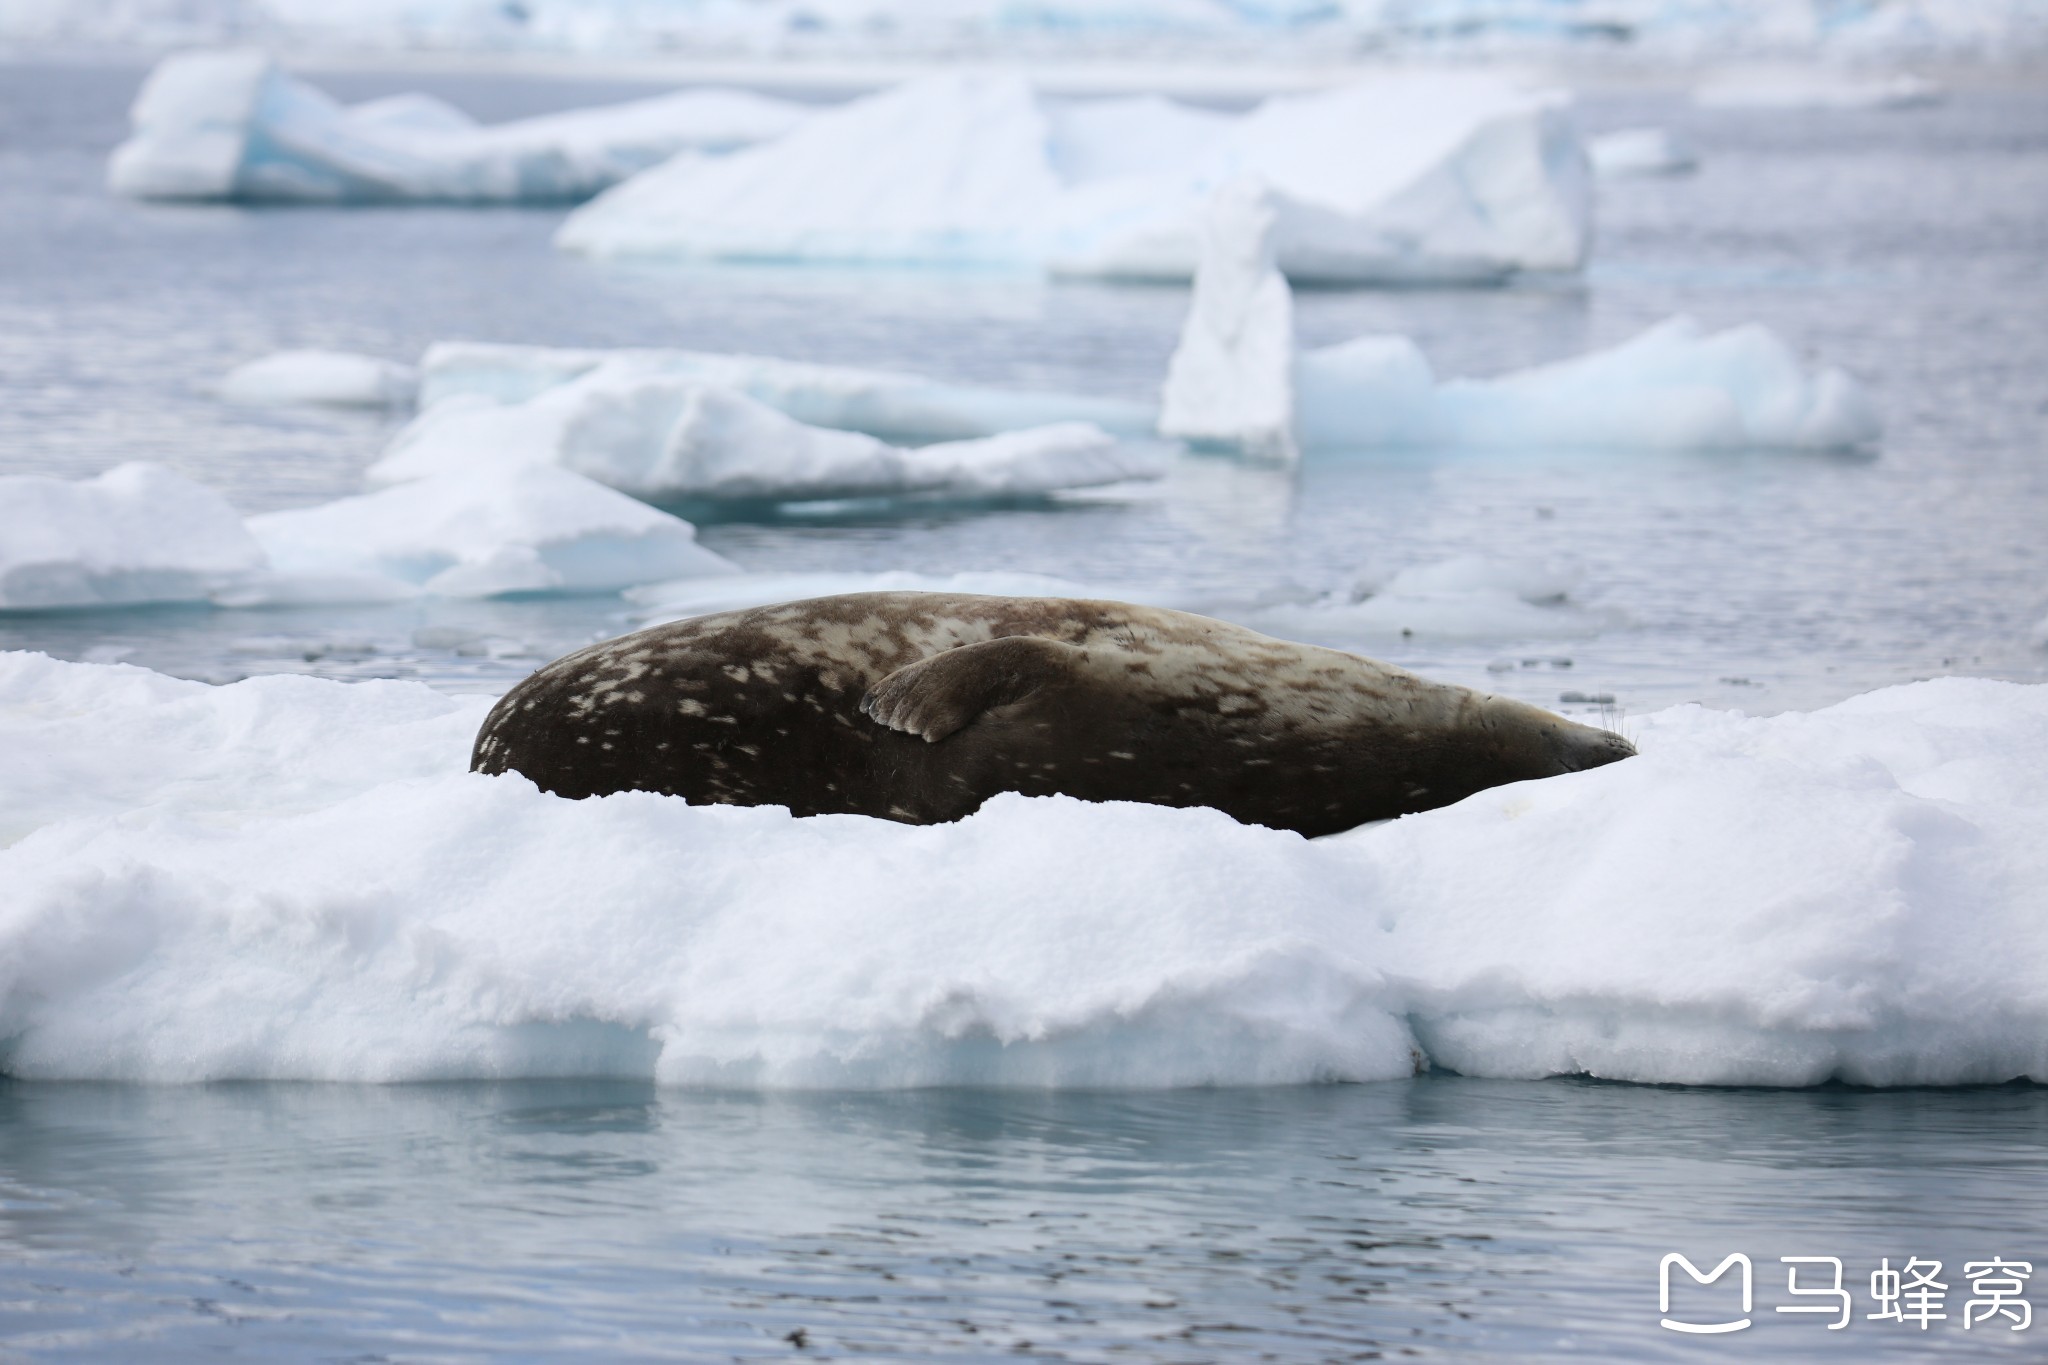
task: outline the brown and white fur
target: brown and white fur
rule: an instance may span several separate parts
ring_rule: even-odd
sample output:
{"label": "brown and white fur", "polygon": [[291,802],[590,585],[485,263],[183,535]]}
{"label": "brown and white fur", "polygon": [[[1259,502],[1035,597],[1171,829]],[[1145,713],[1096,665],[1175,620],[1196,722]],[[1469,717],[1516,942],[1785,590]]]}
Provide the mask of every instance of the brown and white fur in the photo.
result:
{"label": "brown and white fur", "polygon": [[1196,614],[1104,601],[890,592],[819,598],[674,622],[591,646],[541,668],[499,700],[478,735],[471,766],[482,773],[520,772],[545,789],[572,798],[643,789],[702,803],[786,806],[799,816],[841,811],[921,824],[958,820],[1001,791],[1217,808],[1242,821],[1317,835],[1449,804],[1488,787],[1596,767],[1633,754],[1627,740],[1520,702],[1437,682],[1359,656],[1282,641]]}

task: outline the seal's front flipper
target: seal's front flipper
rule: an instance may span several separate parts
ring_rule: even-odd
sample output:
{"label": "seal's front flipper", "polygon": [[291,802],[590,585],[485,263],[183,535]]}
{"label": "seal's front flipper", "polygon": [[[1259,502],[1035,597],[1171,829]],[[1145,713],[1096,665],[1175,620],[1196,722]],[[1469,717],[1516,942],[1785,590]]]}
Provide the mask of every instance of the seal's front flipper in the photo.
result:
{"label": "seal's front flipper", "polygon": [[886,727],[937,742],[962,729],[986,710],[1023,700],[1045,686],[1067,677],[1084,657],[1083,651],[1055,640],[1031,636],[1011,636],[953,648],[906,665],[877,681],[861,699],[860,711]]}

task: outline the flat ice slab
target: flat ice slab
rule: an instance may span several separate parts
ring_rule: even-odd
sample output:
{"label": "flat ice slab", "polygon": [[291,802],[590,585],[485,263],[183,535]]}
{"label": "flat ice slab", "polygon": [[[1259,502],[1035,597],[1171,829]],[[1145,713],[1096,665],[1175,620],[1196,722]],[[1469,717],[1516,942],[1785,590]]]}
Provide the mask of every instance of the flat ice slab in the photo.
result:
{"label": "flat ice slab", "polygon": [[[639,497],[667,501],[783,501],[923,495],[975,498],[1031,496],[1159,474],[1168,454],[1153,444],[1122,442],[1086,420],[1055,420],[1061,412],[1121,411],[1121,404],[1018,394],[981,395],[910,378],[733,357],[654,352],[598,353],[518,352],[513,348],[465,348],[428,354],[425,409],[369,471],[372,481],[391,483],[431,475],[486,476],[513,467],[559,466]],[[787,414],[790,409],[878,426],[968,429],[1039,416],[1046,424],[915,446],[894,445],[871,434],[809,424]]]}
{"label": "flat ice slab", "polygon": [[373,356],[314,349],[281,351],[238,366],[223,378],[217,391],[227,401],[255,405],[300,405],[346,407],[402,407],[414,402],[419,378],[413,368]]}
{"label": "flat ice slab", "polygon": [[0,610],[60,609],[206,600],[215,592],[237,586],[264,567],[264,552],[221,495],[160,465],[135,462],[80,482],[37,476],[0,476]]}
{"label": "flat ice slab", "polygon": [[1784,340],[1755,323],[1711,334],[1688,318],[1673,318],[1616,347],[1494,378],[1437,381],[1424,355],[1404,336],[1373,336],[1298,354],[1294,371],[1296,435],[1304,448],[1503,448],[1685,450],[1740,449],[1850,449],[1876,442],[1882,426],[1863,388],[1838,368],[1807,369]]}
{"label": "flat ice slab", "polygon": [[644,1075],[667,1084],[752,1087],[982,1085],[1154,1087],[1394,1078],[1431,1064],[1492,1078],[1577,1074],[1653,1083],[1947,1085],[2048,1076],[2048,688],[1954,678],[1879,691],[1822,711],[1758,719],[1682,706],[1631,722],[1640,756],[1586,773],[1489,790],[1451,807],[1318,840],[1238,824],[1215,812],[1001,796],[959,824],[921,828],[845,815],[798,819],[777,808],[697,807],[645,792],[574,802],[464,769],[487,699],[453,699],[416,684],[270,676],[215,688],[133,669],[0,655],[0,1038],[0,1065],[14,1077],[177,1081],[252,1078],[382,1081],[530,1075]]}
{"label": "flat ice slab", "polygon": [[1776,110],[1818,109],[1897,108],[1935,103],[1943,96],[1939,86],[1925,78],[1902,72],[1864,72],[1824,66],[1766,66],[1729,69],[1702,81],[1693,91],[1693,102],[1703,107]]}
{"label": "flat ice slab", "polygon": [[1681,138],[1667,129],[1658,127],[1638,127],[1618,130],[1594,137],[1586,145],[1595,173],[1603,179],[1681,175],[1698,169],[1698,157]]}
{"label": "flat ice slab", "polygon": [[133,135],[115,151],[109,166],[110,188],[135,198],[275,202],[553,202],[581,200],[683,150],[727,150],[779,135],[808,115],[808,107],[743,91],[708,89],[494,125],[481,125],[450,105],[426,95],[404,95],[346,108],[317,88],[290,76],[261,51],[233,49],[183,53],[167,58],[148,77],[132,108]]}
{"label": "flat ice slab", "polygon": [[1051,104],[1017,76],[930,76],[817,115],[779,140],[723,157],[681,156],[614,189],[571,215],[556,238],[563,247],[595,256],[1008,267],[1095,276],[1189,279],[1199,258],[1202,215],[1216,187],[1239,174],[1260,176],[1275,190],[1274,250],[1290,278],[1353,282],[1494,280],[1517,271],[1575,270],[1585,258],[1590,208],[1584,157],[1555,100],[1478,73],[1388,74],[1334,91],[1278,97],[1241,116],[1225,116],[1150,97],[1081,104]]}

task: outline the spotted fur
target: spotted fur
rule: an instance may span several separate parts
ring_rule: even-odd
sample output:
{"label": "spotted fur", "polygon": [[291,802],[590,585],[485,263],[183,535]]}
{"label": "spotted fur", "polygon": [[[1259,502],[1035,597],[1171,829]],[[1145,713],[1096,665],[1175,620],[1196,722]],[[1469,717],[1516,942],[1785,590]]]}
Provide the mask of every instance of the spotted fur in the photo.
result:
{"label": "spotted fur", "polygon": [[858,813],[921,824],[957,820],[1002,791],[1218,808],[1244,821],[1316,835],[1451,803],[1486,787],[1594,767],[1634,753],[1625,740],[1521,703],[1437,682],[1359,656],[1280,641],[1198,615],[1111,602],[915,593],[870,593],[808,600],[687,620],[603,642],[546,665],[499,700],[478,735],[471,766],[484,774],[516,771],[564,797],[647,789],[705,804],[785,805],[797,814]]}

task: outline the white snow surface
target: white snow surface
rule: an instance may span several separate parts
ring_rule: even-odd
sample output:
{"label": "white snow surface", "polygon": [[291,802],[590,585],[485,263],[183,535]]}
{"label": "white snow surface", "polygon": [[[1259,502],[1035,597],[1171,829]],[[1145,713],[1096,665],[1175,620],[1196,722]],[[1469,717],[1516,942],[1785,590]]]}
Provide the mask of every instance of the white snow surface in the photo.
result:
{"label": "white snow surface", "polygon": [[691,524],[571,472],[547,466],[517,466],[479,478],[459,474],[430,477],[308,508],[262,514],[248,519],[247,527],[268,554],[271,579],[228,603],[418,593],[447,597],[482,597],[535,593],[613,592],[636,584],[737,572],[729,561],[697,544]]}
{"label": "white snow surface", "polygon": [[278,352],[238,366],[220,380],[219,395],[230,402],[258,405],[304,405],[349,407],[398,407],[413,403],[419,378],[414,368],[372,356],[318,349],[297,349]]}
{"label": "white snow surface", "polygon": [[1640,757],[1589,772],[1487,791],[1453,807],[1318,840],[1237,824],[1217,812],[1004,796],[955,825],[919,828],[847,816],[795,819],[779,808],[696,807],[645,792],[574,802],[464,769],[486,702],[408,684],[267,676],[217,688],[129,668],[0,655],[0,991],[0,1067],[13,1076],[187,1082],[234,1077],[372,1081],[544,1075],[628,1075],[694,1087],[1161,1086],[1397,1078],[1428,1062],[1494,1078],[1576,1073],[1642,1082],[1807,1086],[1832,1078],[1884,1086],[2048,1078],[2048,688],[1954,678],[1883,690],[1819,712],[1759,719],[1683,706],[1633,722]]}
{"label": "white snow surface", "polygon": [[706,89],[486,126],[436,98],[413,93],[346,108],[315,87],[288,75],[261,50],[229,49],[180,53],[165,59],[147,78],[132,108],[133,135],[115,151],[109,165],[109,186],[119,193],[148,199],[337,202],[433,201],[466,203],[579,200],[682,151],[724,150],[778,136],[810,113],[806,106],[737,90]]}
{"label": "white snow surface", "polygon": [[1164,383],[1159,433],[1195,444],[1233,448],[1255,457],[1289,459],[1296,454],[1292,431],[1293,314],[1290,287],[1276,266],[1271,238],[1276,215],[1271,193],[1262,181],[1248,177],[1230,181],[1217,192],[1205,221],[1202,256],[1194,280],[1190,309]]}
{"label": "white snow surface", "polygon": [[22,475],[0,477],[0,610],[56,609],[207,600],[213,593],[240,585],[264,568],[264,552],[225,499],[212,490],[159,465],[134,461],[81,481]]}
{"label": "white snow surface", "polygon": [[1586,145],[1595,174],[1604,179],[1655,176],[1682,175],[1698,169],[1698,157],[1685,142],[1669,130],[1661,127],[1638,127],[1618,130],[1594,137]]}
{"label": "white snow surface", "polygon": [[1743,449],[1846,449],[1869,445],[1881,435],[1881,421],[1863,388],[1838,368],[1807,369],[1785,341],[1756,323],[1709,333],[1688,317],[1668,319],[1619,346],[1489,379],[1437,380],[1421,351],[1404,336],[1370,336],[1298,354],[1294,370],[1296,436],[1303,448],[1510,448],[1682,450]]}
{"label": "white snow surface", "polygon": [[[537,392],[522,400],[517,376],[500,386],[514,401],[493,401],[490,379],[462,392],[447,392],[430,360],[428,392],[441,392],[368,472],[373,482],[392,483],[434,474],[489,478],[510,467],[559,466],[635,496],[659,500],[782,501],[934,494],[967,498],[1033,495],[1157,475],[1168,455],[1155,445],[1121,442],[1087,421],[1067,421],[968,439],[898,447],[869,434],[809,425],[729,384],[708,378],[687,358],[678,371],[661,352],[615,354],[553,385],[540,385],[570,367],[548,368],[549,355],[534,356]],[[826,404],[852,396],[811,387]]]}
{"label": "white snow surface", "polygon": [[1021,76],[980,72],[925,77],[816,115],[782,138],[723,157],[681,155],[576,209],[556,236],[560,246],[595,256],[1011,268],[1093,276],[1189,279],[1197,263],[1206,208],[1218,187],[1241,175],[1259,176],[1273,186],[1277,261],[1291,278],[1351,282],[1496,280],[1517,271],[1570,271],[1582,265],[1589,240],[1589,174],[1558,99],[1483,73],[1383,73],[1340,89],[1278,97],[1233,118],[1142,97],[1071,106],[1044,101]]}

